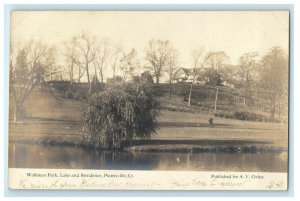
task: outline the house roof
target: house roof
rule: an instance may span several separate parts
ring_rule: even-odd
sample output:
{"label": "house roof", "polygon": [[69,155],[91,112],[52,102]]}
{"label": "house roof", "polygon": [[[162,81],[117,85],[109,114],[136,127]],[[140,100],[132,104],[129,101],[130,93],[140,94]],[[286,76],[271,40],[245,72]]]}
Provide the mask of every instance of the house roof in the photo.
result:
{"label": "house roof", "polygon": [[192,74],[193,70],[194,69],[184,68],[182,67],[178,69],[175,74],[176,76],[178,74],[181,69],[187,76],[191,74]]}
{"label": "house roof", "polygon": [[186,68],[182,68],[187,75],[189,75],[193,73],[193,69]]}

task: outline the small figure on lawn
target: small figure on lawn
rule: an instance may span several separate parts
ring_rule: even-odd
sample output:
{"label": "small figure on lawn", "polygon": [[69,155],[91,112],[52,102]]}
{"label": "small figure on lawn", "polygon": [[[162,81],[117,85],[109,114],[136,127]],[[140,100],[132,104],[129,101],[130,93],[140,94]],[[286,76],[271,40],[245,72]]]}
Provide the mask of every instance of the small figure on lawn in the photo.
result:
{"label": "small figure on lawn", "polygon": [[213,118],[209,118],[208,120],[210,125],[213,125]]}

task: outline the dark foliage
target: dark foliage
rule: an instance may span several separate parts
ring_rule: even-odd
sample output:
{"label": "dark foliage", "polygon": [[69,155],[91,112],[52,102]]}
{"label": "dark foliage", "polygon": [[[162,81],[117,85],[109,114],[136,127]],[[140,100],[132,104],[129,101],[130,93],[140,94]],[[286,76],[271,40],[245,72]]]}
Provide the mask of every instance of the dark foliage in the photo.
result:
{"label": "dark foliage", "polygon": [[149,71],[145,71],[147,72],[142,73],[140,77],[140,82],[145,83],[146,85],[146,83],[150,84],[154,83],[153,78],[150,72]]}
{"label": "dark foliage", "polygon": [[244,120],[251,121],[268,122],[280,122],[278,119],[267,117],[259,114],[247,112],[245,111],[238,111],[232,112],[220,111],[214,114],[217,117],[233,119]]}
{"label": "dark foliage", "polygon": [[[80,100],[84,100],[88,98],[89,94],[89,87],[88,83],[77,83],[73,82],[72,86],[69,81],[52,81],[47,84],[49,84],[61,94],[62,94],[63,98],[67,99]],[[93,83],[92,84],[92,93],[94,93],[100,91],[104,89],[104,84],[97,82]]]}
{"label": "dark foliage", "polygon": [[156,119],[159,113],[159,103],[153,97],[153,93],[151,89],[144,85],[126,84],[117,84],[108,86],[107,89],[91,96],[88,101],[88,105],[85,109],[83,117],[84,124],[83,127],[83,136],[90,146],[97,148],[112,149],[116,149],[121,147],[121,143],[125,140],[140,139],[150,139],[151,135],[155,132],[157,125]]}

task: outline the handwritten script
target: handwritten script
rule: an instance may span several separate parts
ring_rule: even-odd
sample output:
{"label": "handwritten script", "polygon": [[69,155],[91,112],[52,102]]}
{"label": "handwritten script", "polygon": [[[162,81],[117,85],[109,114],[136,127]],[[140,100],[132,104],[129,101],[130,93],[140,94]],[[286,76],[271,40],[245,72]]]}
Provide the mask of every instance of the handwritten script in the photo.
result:
{"label": "handwritten script", "polygon": [[245,172],[241,173],[217,172],[206,172],[196,171],[192,172],[186,171],[131,171],[127,170],[123,171],[107,170],[65,170],[57,169],[53,170],[39,169],[16,169],[11,168],[9,171],[9,187],[15,189],[105,189],[128,190],[286,190],[287,186],[287,174],[283,173],[257,173]]}

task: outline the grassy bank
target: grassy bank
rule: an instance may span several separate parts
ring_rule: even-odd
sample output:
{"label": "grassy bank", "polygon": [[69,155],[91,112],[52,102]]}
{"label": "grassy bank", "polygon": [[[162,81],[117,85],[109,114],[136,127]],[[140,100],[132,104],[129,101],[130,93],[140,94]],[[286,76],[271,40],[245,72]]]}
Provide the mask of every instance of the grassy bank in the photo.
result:
{"label": "grassy bank", "polygon": [[[131,151],[161,151],[165,152],[169,151],[182,152],[221,151],[227,151],[231,152],[246,151],[287,150],[288,144],[288,131],[286,126],[279,123],[244,121],[239,120],[214,117],[214,124],[210,125],[208,120],[211,116],[207,114],[162,110],[158,120],[159,127],[151,140],[124,142],[124,150]],[[12,117],[11,115],[9,126],[9,141],[16,143],[30,143],[56,145],[68,145],[85,146],[87,143],[81,138],[81,130],[82,124],[81,117],[85,103],[84,102],[67,99],[49,100],[37,91],[32,94],[25,104],[27,114],[27,118],[23,119],[17,124],[12,123]]]}
{"label": "grassy bank", "polygon": [[[215,125],[211,126],[206,122],[206,118],[198,116],[192,113],[184,113],[181,120],[177,115],[183,115],[177,112],[162,111],[159,121],[160,126],[156,133],[151,140],[137,140],[123,143],[123,148],[125,151],[146,152],[249,152],[253,153],[267,151],[283,151],[287,150],[287,140],[282,140],[284,135],[284,130],[279,124],[272,124],[248,122],[236,122],[237,120],[216,119]],[[88,143],[84,141],[81,135],[81,121],[68,121],[60,122],[45,120],[34,121],[31,119],[25,121],[21,124],[9,124],[10,134],[9,140],[13,143],[29,143],[45,145],[80,146],[87,146]],[[196,118],[198,123],[194,122]],[[277,127],[277,130],[272,129]]]}

